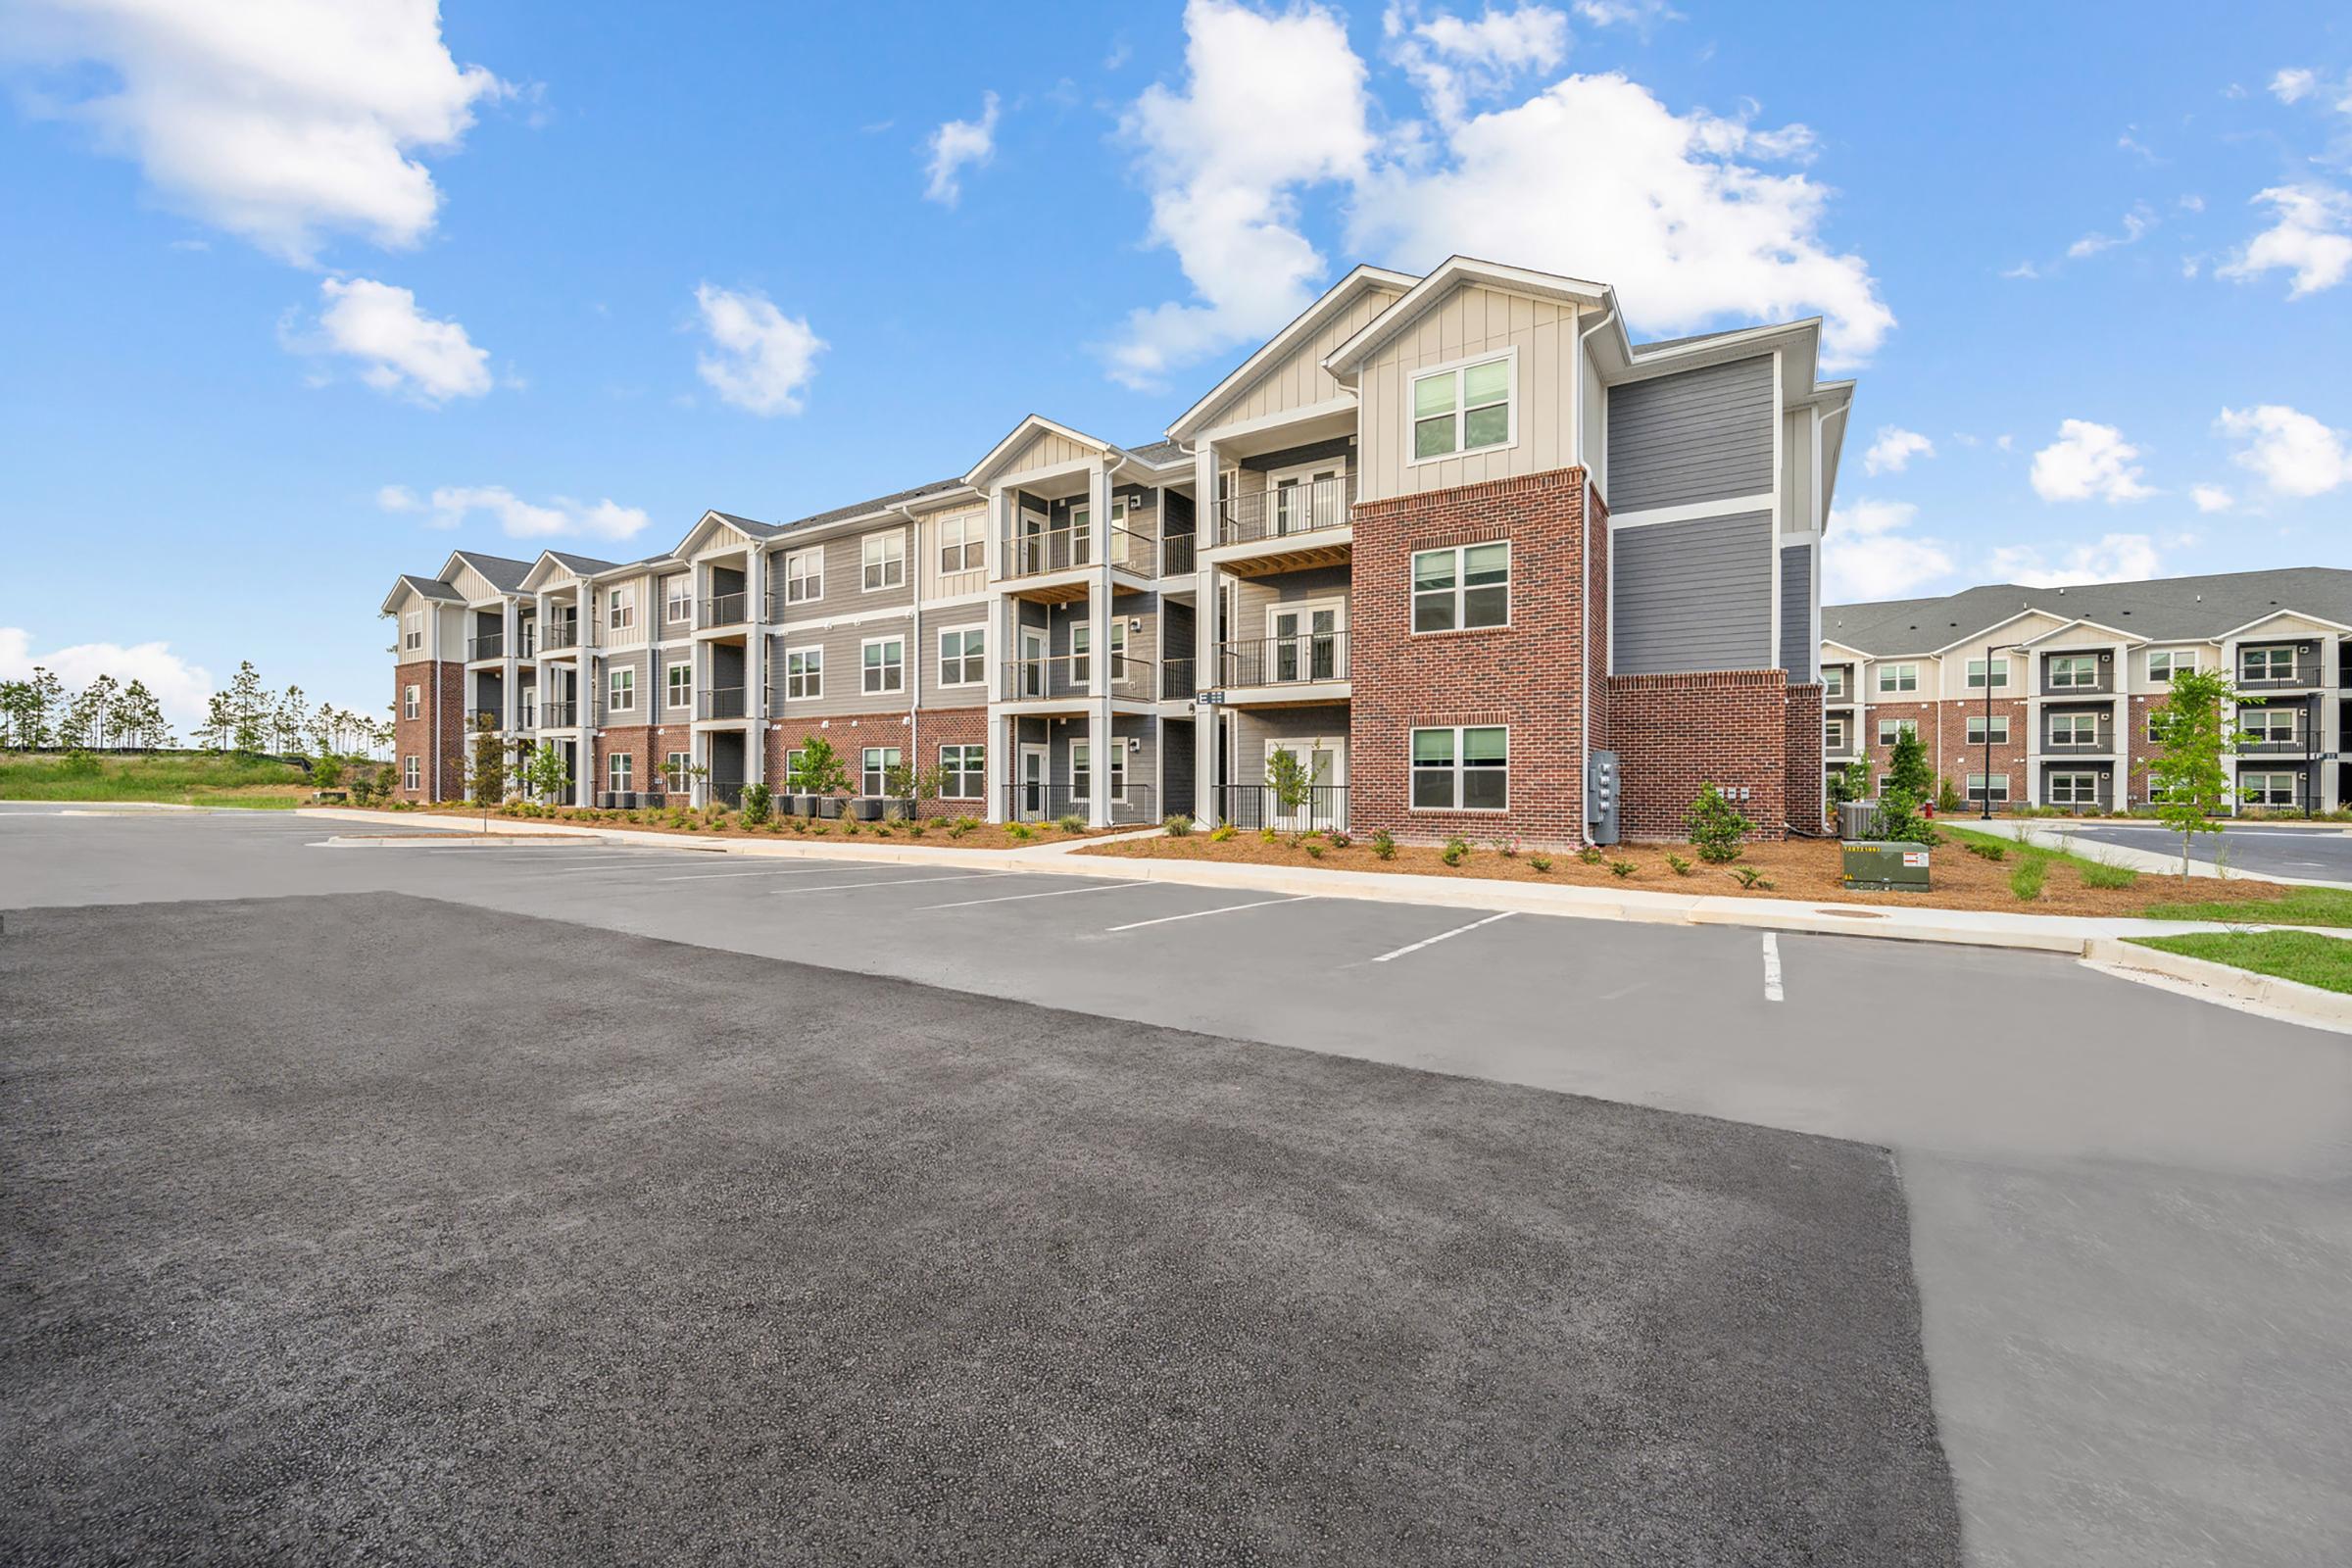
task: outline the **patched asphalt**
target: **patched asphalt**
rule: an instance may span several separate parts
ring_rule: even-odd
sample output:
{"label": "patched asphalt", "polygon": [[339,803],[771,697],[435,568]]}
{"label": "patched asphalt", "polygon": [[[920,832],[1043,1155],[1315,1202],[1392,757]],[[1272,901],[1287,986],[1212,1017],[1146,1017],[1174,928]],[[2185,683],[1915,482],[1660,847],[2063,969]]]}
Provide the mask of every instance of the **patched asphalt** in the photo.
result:
{"label": "patched asphalt", "polygon": [[1902,1191],[1886,1152],[1861,1145],[1234,1041],[395,895],[10,911],[0,945],[0,1556],[46,1561],[1944,1564],[1959,1561],[1957,1510],[1930,1407]]}

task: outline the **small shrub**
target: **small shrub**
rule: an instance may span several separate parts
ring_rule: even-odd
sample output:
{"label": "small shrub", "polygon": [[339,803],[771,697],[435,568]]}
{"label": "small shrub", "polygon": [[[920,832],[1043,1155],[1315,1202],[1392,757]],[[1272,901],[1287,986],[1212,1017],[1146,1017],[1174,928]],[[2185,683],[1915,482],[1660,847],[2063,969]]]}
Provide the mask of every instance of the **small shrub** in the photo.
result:
{"label": "small shrub", "polygon": [[1229,822],[1224,822],[1215,827],[1208,835],[1211,842],[1218,843],[1228,842],[1236,837],[1237,831],[1235,825]]}
{"label": "small shrub", "polygon": [[1459,838],[1448,841],[1440,856],[1444,863],[1450,867],[1459,866],[1468,856],[1468,848]]}
{"label": "small shrub", "polygon": [[1973,839],[1965,839],[1961,841],[1964,850],[1970,854],[1990,862],[2001,862],[2006,857],[2006,847],[1999,843],[1985,842]]}
{"label": "small shrub", "polygon": [[966,814],[957,816],[955,820],[955,825],[964,831],[970,831],[982,825],[978,818]]}
{"label": "small shrub", "polygon": [[88,750],[78,748],[68,752],[56,766],[58,774],[68,777],[93,777],[101,773],[101,763],[96,755]]}
{"label": "small shrub", "polygon": [[2082,880],[2086,887],[2111,890],[2130,888],[2135,884],[2138,872],[2132,868],[2102,862],[2090,862],[2082,868]]}
{"label": "small shrub", "polygon": [[1035,837],[1035,830],[1027,823],[1015,821],[1004,824],[1007,836],[1017,842],[1027,842]]}
{"label": "small shrub", "polygon": [[922,838],[927,831],[927,824],[921,819],[915,818],[907,821],[906,826],[906,831],[911,838]]}
{"label": "small shrub", "polygon": [[1667,862],[1674,873],[1679,876],[1688,876],[1691,874],[1692,861],[1669,851],[1665,856]]}
{"label": "small shrub", "polygon": [[1638,868],[1634,862],[1622,860],[1611,860],[1608,865],[1612,875],[1620,879],[1631,879],[1636,873]]}
{"label": "small shrub", "polygon": [[808,819],[797,814],[784,820],[792,832],[805,835],[808,829]]}
{"label": "small shrub", "polygon": [[861,830],[859,822],[855,816],[845,815],[840,820],[840,830],[844,836],[858,836]]}
{"label": "small shrub", "polygon": [[1258,831],[1261,842],[1270,844],[1276,841],[1278,836],[1274,828],[1270,826],[1264,826]]}
{"label": "small shrub", "polygon": [[1551,870],[1554,863],[1550,858],[1540,853],[1529,858],[1529,862],[1533,869],[1540,873],[1547,873]]}
{"label": "small shrub", "polygon": [[1731,873],[1737,878],[1743,889],[1770,891],[1774,884],[1756,868],[1752,866],[1735,866]]}
{"label": "small shrub", "polygon": [[1738,859],[1741,853],[1741,840],[1754,825],[1740,813],[1713,783],[1705,784],[1686,815],[1690,841],[1697,850],[1700,858],[1710,863],[1729,863]]}
{"label": "small shrub", "polygon": [[1597,865],[1603,862],[1606,858],[1603,852],[1596,846],[1587,845],[1578,850],[1577,858],[1582,864]]}
{"label": "small shrub", "polygon": [[1958,790],[1949,776],[1939,774],[1936,781],[1936,809],[1946,816],[1958,814],[1965,807]]}
{"label": "small shrub", "polygon": [[2033,902],[2040,897],[2045,882],[2047,863],[2045,858],[2035,857],[2021,861],[2010,873],[2009,884],[2013,895],[2022,902]]}
{"label": "small shrub", "polygon": [[1182,813],[1174,813],[1165,818],[1163,822],[1163,830],[1166,836],[1172,838],[1182,838],[1190,836],[1194,831],[1194,821],[1190,815]]}
{"label": "small shrub", "polygon": [[1325,848],[1322,844],[1309,842],[1302,845],[1306,853],[1311,858],[1321,859],[1325,853]]}
{"label": "small shrub", "polygon": [[950,822],[946,830],[951,840],[958,840],[970,831],[970,825],[967,818],[957,818]]}
{"label": "small shrub", "polygon": [[1375,831],[1371,841],[1371,847],[1376,858],[1384,861],[1393,859],[1396,852],[1396,847],[1392,834],[1386,828]]}
{"label": "small shrub", "polygon": [[1065,834],[1073,834],[1086,832],[1088,824],[1084,817],[1074,814],[1066,814],[1056,819],[1054,825]]}
{"label": "small shrub", "polygon": [[1329,834],[1329,842],[1334,849],[1346,850],[1352,845],[1352,839],[1348,833],[1335,830]]}
{"label": "small shrub", "polygon": [[1498,855],[1506,858],[1516,858],[1520,852],[1520,846],[1518,840],[1505,838],[1494,840],[1493,846]]}

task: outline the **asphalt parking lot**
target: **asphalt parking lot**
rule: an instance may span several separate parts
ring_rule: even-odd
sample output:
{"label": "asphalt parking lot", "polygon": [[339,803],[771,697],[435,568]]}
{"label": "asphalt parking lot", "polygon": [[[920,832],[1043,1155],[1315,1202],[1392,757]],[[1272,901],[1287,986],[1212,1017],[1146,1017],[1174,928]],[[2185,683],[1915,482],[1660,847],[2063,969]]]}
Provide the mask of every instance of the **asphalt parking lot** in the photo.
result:
{"label": "asphalt parking lot", "polygon": [[592,847],[325,849],[333,826],[258,812],[65,818],[52,809],[0,808],[0,908],[320,894],[338,910],[406,892],[511,916],[552,916],[551,952],[618,934],[1051,1006],[1144,1042],[1168,1027],[1885,1146],[1898,1157],[1933,1397],[1973,1564],[2296,1564],[2351,1558],[2352,1348],[2340,1309],[2352,1287],[2352,1056],[2343,1040],[2118,981],[2052,956],[1780,935],[1776,999],[1758,932],[1641,926],[1321,899],[1288,903],[1228,891],[865,862],[750,862],[690,851]]}
{"label": "asphalt parking lot", "polygon": [[[2352,834],[2324,828],[2230,826],[2218,835],[2198,835],[2194,858],[2207,862],[2223,857],[2231,870],[2257,876],[2280,876],[2302,880],[2352,883]],[[2178,856],[2180,835],[2159,825],[2103,823],[2062,824],[2085,842],[2113,845],[2162,855]]]}
{"label": "asphalt parking lot", "polygon": [[388,895],[43,910],[15,915],[0,951],[10,1089],[0,1119],[12,1296],[0,1402],[15,1438],[0,1530],[12,1560],[733,1561],[1491,1563],[1495,1562],[1957,1563],[1958,1517],[1928,1399],[1900,1187],[1883,1151],[1841,1142],[1045,1009],[931,988]]}

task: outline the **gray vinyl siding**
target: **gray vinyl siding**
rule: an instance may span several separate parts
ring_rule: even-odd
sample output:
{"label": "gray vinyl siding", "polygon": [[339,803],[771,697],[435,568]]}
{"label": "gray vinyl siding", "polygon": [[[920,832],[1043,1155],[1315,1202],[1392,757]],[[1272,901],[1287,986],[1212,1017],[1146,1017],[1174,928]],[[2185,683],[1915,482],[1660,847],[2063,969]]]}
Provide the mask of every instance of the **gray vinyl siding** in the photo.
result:
{"label": "gray vinyl siding", "polygon": [[1768,493],[1772,489],[1773,361],[1766,356],[1610,388],[1607,426],[1609,490],[1605,498],[1613,514]]}
{"label": "gray vinyl siding", "polygon": [[[610,656],[597,661],[596,689],[596,715],[598,724],[619,727],[646,725],[657,722],[649,694],[649,655],[643,647]],[[618,713],[611,712],[609,705],[612,672],[624,668],[636,670],[636,705],[631,710]]]}
{"label": "gray vinyl siding", "polygon": [[876,527],[865,532],[898,532],[906,542],[906,575],[897,587],[869,592],[862,591],[862,533],[839,536],[822,543],[824,566],[823,594],[821,600],[785,604],[785,558],[795,550],[779,548],[769,561],[773,618],[781,623],[869,612],[912,605],[916,544],[909,526],[904,521]]}
{"label": "gray vinyl siding", "polygon": [[1781,662],[1791,683],[1804,683],[1815,679],[1814,666],[1818,649],[1811,635],[1813,594],[1811,577],[1813,545],[1803,544],[1783,547],[1781,558]]}
{"label": "gray vinyl siding", "polygon": [[1770,513],[1758,513],[1619,529],[1613,533],[1615,672],[1631,674],[1763,668],[1772,666],[1770,587],[1772,529]]}
{"label": "gray vinyl siding", "polygon": [[[771,637],[767,678],[776,707],[773,715],[783,720],[904,710],[911,704],[915,662],[922,661],[923,686],[928,691],[936,674],[936,638],[927,650],[913,644],[910,618],[886,615],[866,622],[776,634]],[[906,643],[907,682],[900,691],[867,695],[861,690],[861,650],[866,639],[898,637]],[[824,653],[823,695],[816,699],[784,700],[787,650],[820,645]]]}
{"label": "gray vinyl siding", "polygon": [[684,704],[672,705],[667,701],[667,668],[672,663],[693,667],[693,652],[690,646],[664,648],[655,652],[652,674],[657,690],[656,699],[659,704],[659,721],[665,724],[685,723],[695,716],[694,686],[690,683]]}

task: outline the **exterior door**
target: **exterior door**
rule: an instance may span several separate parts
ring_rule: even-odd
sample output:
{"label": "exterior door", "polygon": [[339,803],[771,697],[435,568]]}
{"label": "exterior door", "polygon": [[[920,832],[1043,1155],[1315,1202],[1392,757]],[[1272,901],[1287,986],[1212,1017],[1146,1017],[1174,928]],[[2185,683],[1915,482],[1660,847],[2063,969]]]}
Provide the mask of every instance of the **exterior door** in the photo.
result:
{"label": "exterior door", "polygon": [[1337,736],[1267,741],[1268,771],[1277,753],[1287,752],[1296,759],[1303,775],[1312,781],[1307,801],[1290,808],[1273,799],[1269,788],[1266,804],[1267,822],[1279,832],[1343,829],[1346,824],[1345,808],[1347,773],[1346,740]]}
{"label": "exterior door", "polygon": [[1327,463],[1308,465],[1278,471],[1270,476],[1272,532],[1282,536],[1339,525],[1339,482],[1345,464],[1336,458]]}
{"label": "exterior door", "polygon": [[1019,776],[1015,814],[1018,819],[1028,821],[1045,819],[1048,809],[1049,754],[1046,745],[1022,744],[1018,750]]}
{"label": "exterior door", "polygon": [[1047,692],[1047,675],[1049,667],[1047,658],[1047,633],[1034,628],[1023,628],[1020,637],[1021,656],[1018,695],[1024,698],[1043,698]]}
{"label": "exterior door", "polygon": [[1339,679],[1339,639],[1344,630],[1344,607],[1338,602],[1270,607],[1268,678],[1276,682],[1319,681]]}

